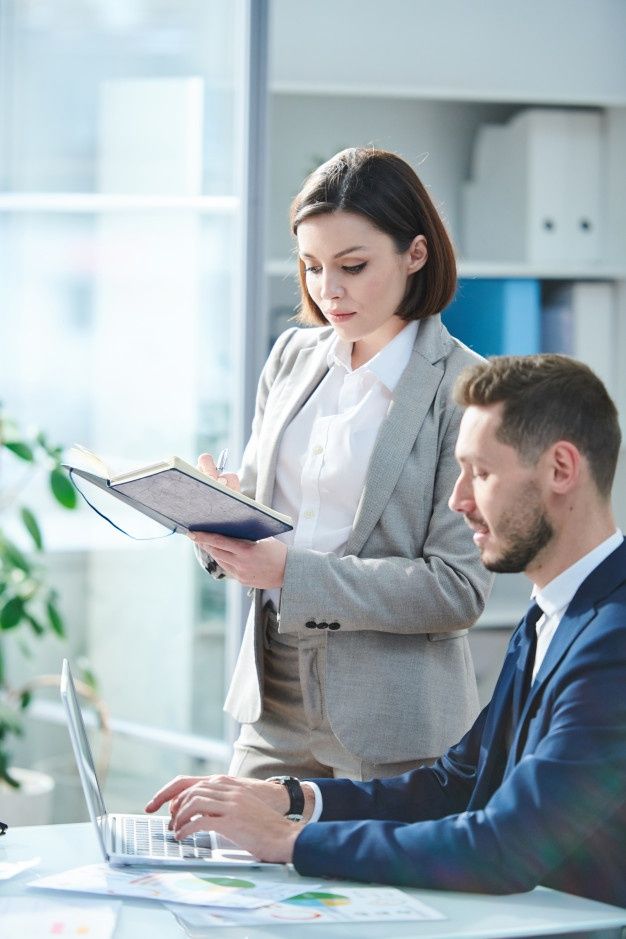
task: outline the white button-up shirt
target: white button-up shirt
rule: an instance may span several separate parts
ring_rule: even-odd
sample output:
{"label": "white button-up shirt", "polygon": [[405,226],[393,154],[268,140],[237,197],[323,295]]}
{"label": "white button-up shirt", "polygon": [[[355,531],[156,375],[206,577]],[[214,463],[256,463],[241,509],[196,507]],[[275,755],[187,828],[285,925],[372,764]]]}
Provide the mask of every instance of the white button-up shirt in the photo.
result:
{"label": "white button-up shirt", "polygon": [[[419,324],[412,320],[381,350],[367,362],[353,370],[351,365],[352,343],[336,338],[328,353],[329,371],[286,429],[280,443],[272,505],[274,509],[294,518],[294,530],[279,536],[286,544],[340,555],[349,537],[363,489],[370,459],[381,424],[388,412],[395,388],[411,356]],[[265,596],[279,606],[279,590],[265,591]]]}

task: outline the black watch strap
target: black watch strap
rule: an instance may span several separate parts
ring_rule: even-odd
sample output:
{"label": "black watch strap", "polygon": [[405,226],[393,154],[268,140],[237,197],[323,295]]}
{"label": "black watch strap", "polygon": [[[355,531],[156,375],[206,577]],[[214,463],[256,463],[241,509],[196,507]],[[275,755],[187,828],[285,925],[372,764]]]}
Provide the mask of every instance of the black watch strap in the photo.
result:
{"label": "black watch strap", "polygon": [[303,817],[305,801],[303,791],[299,780],[295,777],[286,775],[271,777],[267,780],[284,786],[289,796],[289,808],[285,815],[294,820],[299,820]]}

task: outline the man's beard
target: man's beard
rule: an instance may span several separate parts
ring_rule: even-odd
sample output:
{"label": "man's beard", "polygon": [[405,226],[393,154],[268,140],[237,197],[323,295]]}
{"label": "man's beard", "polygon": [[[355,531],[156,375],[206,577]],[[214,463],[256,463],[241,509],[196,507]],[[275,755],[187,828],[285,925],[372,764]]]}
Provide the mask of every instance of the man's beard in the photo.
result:
{"label": "man's beard", "polygon": [[531,483],[520,496],[520,505],[526,503],[526,507],[518,514],[510,512],[501,518],[498,527],[508,544],[501,555],[490,560],[482,560],[488,570],[498,573],[516,573],[525,571],[541,550],[546,547],[554,536],[554,530],[541,504],[536,485]]}

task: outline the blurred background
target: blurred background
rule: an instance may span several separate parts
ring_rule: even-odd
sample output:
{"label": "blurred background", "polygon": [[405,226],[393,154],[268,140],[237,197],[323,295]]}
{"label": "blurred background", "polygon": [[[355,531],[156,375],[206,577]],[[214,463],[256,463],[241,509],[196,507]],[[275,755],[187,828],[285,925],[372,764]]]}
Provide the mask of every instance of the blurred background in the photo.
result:
{"label": "blurred background", "polygon": [[[431,192],[458,249],[459,293],[443,319],[454,333],[482,354],[560,351],[582,358],[599,372],[625,415],[626,287],[626,7],[622,0],[437,0],[316,0],[0,0],[0,403],[28,434],[38,428],[59,444],[81,443],[106,458],[113,472],[178,455],[194,463],[198,452],[229,446],[234,470],[248,433],[258,375],[271,342],[292,319],[298,296],[287,210],[306,173],[343,147],[370,144],[396,151],[413,165]],[[5,688],[20,689],[35,676],[57,673],[66,654],[91,681],[108,718],[92,731],[95,750],[112,745],[105,794],[117,810],[139,810],[159,783],[177,773],[224,769],[234,732],[222,713],[223,698],[236,655],[247,602],[239,588],[204,576],[183,537],[133,541],[110,528],[84,506],[67,513],[49,497],[44,470],[23,466],[7,451],[0,462],[0,530],[26,553],[32,546],[14,510],[16,491],[37,514],[45,541],[42,562],[57,592],[66,638],[15,628],[0,599],[0,643]],[[47,770],[56,778],[51,821],[85,818],[57,696],[35,689],[22,737],[11,742],[14,763]],[[488,699],[511,628],[526,605],[529,589],[524,577],[501,576],[472,640],[482,699]],[[618,522],[626,519],[622,464],[616,490]]]}

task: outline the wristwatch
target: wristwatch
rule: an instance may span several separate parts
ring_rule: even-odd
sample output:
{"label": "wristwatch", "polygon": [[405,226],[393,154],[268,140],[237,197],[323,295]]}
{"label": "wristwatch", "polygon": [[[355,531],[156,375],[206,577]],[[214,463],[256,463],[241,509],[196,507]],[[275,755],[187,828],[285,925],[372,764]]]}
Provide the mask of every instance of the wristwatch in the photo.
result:
{"label": "wristwatch", "polygon": [[269,777],[267,781],[282,785],[286,788],[289,796],[289,808],[285,814],[291,821],[300,821],[303,817],[305,803],[303,791],[299,780],[295,777],[287,775]]}

